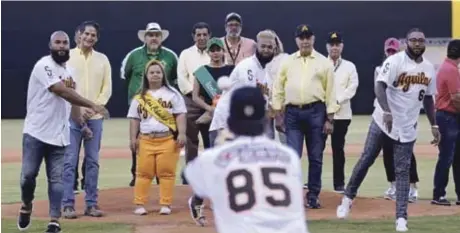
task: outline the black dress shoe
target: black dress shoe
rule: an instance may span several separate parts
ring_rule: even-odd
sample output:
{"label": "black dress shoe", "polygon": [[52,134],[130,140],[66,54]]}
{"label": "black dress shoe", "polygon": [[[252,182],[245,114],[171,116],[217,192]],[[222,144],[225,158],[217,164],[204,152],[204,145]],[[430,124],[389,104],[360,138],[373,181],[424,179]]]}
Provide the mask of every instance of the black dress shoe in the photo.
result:
{"label": "black dress shoe", "polygon": [[438,197],[440,198],[436,198],[431,201],[431,204],[436,205],[447,206],[451,206],[451,203],[444,197]]}
{"label": "black dress shoe", "polygon": [[306,207],[310,209],[320,209],[321,207],[320,203],[319,198],[311,198],[307,199]]}

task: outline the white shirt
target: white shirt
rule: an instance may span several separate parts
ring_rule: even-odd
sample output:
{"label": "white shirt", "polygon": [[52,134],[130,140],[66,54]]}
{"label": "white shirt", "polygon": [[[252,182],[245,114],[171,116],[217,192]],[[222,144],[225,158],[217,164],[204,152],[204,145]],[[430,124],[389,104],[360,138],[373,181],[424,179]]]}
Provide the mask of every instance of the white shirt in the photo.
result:
{"label": "white shirt", "polygon": [[[269,78],[266,76],[270,75],[266,73],[268,63],[265,70],[261,65],[255,55],[244,59],[239,63],[235,67],[229,77],[231,81],[232,85],[231,90],[227,92],[222,94],[218,102],[214,111],[213,118],[209,130],[212,131],[225,128],[227,127],[227,118],[229,117],[231,94],[235,89],[246,86],[259,87],[263,92],[266,99],[269,100],[270,90],[271,89],[268,82]],[[268,101],[267,102],[267,108],[268,106]]]}
{"label": "white shirt", "polygon": [[299,157],[292,149],[266,137],[261,136],[257,137],[238,137],[232,141],[205,151],[194,160],[187,164],[184,174],[195,194],[201,197],[209,198],[213,204],[213,210],[217,232],[222,233],[234,233],[238,232],[253,233],[257,232],[264,233],[304,233],[308,232],[306,224],[302,187],[303,183],[301,165]]}
{"label": "white shirt", "polygon": [[376,80],[377,82],[381,81],[387,84],[386,94],[388,103],[393,119],[392,131],[389,134],[383,123],[383,111],[378,103],[373,113],[372,117],[381,130],[391,138],[403,142],[410,142],[416,140],[416,124],[418,120],[423,101],[424,95],[435,95],[436,91],[435,72],[434,65],[424,58],[422,63],[418,64],[407,56],[404,50],[387,58],[382,67]]}
{"label": "white shirt", "polygon": [[[382,66],[377,66],[374,71],[374,86],[376,82],[376,81],[380,71],[381,67]],[[374,109],[376,107],[378,102],[376,97],[374,100],[373,107],[374,105]]]}
{"label": "white shirt", "polygon": [[177,78],[178,86],[182,94],[187,94],[193,91],[194,79],[195,79],[193,74],[200,66],[206,65],[210,63],[210,58],[206,50],[202,51],[195,45],[194,45],[182,51],[179,57],[178,61],[177,74]]}
{"label": "white shirt", "polygon": [[[147,93],[160,102],[170,114],[179,114],[187,112],[184,100],[182,96],[173,88],[164,86],[157,90],[149,90]],[[167,126],[156,119],[149,114],[144,109],[140,107],[139,102],[135,99],[133,99],[128,111],[128,118],[140,119],[140,132],[146,134],[151,133],[166,132],[170,130]]]}
{"label": "white shirt", "polygon": [[351,62],[340,57],[336,64],[334,65],[332,59],[331,62],[334,66],[334,80],[336,96],[337,101],[340,107],[338,111],[334,115],[334,119],[351,119],[352,117],[351,100],[354,96],[359,85],[358,74],[355,65]]}
{"label": "white shirt", "polygon": [[27,93],[27,113],[25,119],[23,132],[47,144],[58,146],[66,146],[70,144],[70,135],[69,124],[71,104],[48,89],[58,82],[62,82],[68,87],[75,89],[76,85],[75,80],[70,73],[65,67],[59,65],[48,55],[40,59],[35,65],[30,76]]}

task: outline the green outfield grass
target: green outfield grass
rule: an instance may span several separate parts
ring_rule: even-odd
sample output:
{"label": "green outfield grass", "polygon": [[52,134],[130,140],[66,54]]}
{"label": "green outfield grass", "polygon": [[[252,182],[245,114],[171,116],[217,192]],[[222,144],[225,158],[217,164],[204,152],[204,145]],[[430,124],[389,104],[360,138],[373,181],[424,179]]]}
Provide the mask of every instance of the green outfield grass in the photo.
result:
{"label": "green outfield grass", "polygon": [[[311,233],[391,233],[395,232],[394,227],[394,220],[386,219],[388,220],[370,221],[358,221],[352,220],[342,221],[338,220],[320,221],[308,221],[308,226]],[[458,220],[460,216],[439,216],[435,217],[424,217],[410,218],[409,221],[410,232],[419,233],[453,233],[458,231]],[[129,233],[134,232],[133,227],[135,226],[109,223],[75,223],[67,221],[62,222],[63,231],[67,233],[100,233],[104,232],[117,233]],[[16,227],[16,221],[9,219],[2,219],[2,232],[13,233],[19,232]],[[44,221],[34,220],[32,227],[28,231],[28,233],[41,233],[48,222]]]}
{"label": "green outfield grass", "polygon": [[[334,233],[363,233],[370,232],[375,233],[394,232],[394,219],[386,219],[379,221],[310,221],[309,226],[311,232]],[[101,159],[99,189],[126,187],[130,179],[130,158],[124,159]],[[458,222],[460,216],[448,216],[444,217],[433,217],[411,218],[409,224],[411,232],[422,233],[434,232],[441,233],[450,233],[458,231]],[[2,178],[1,187],[2,203],[20,202],[19,177],[21,163],[6,163],[1,166]],[[368,174],[360,190],[359,196],[377,197],[381,196],[388,186],[383,165],[382,159],[378,158]],[[124,119],[112,119],[105,122],[104,128],[103,147],[128,147],[128,122]],[[63,225],[65,233],[82,232],[90,233],[101,232],[110,232],[114,233],[133,232],[133,226],[127,225],[96,223],[73,223],[64,221]],[[417,162],[420,180],[419,187],[419,194],[422,199],[431,199],[434,167],[437,159],[433,158],[418,158]],[[17,120],[2,120],[2,149],[20,149],[22,136],[21,134],[23,121]],[[370,120],[370,116],[360,116],[353,119],[347,138],[347,143],[356,144],[363,144]],[[330,155],[325,155],[323,171],[323,184],[324,190],[332,190],[332,160]],[[428,123],[423,115],[420,122],[418,143],[427,144],[431,138]],[[36,200],[47,199],[45,172],[43,166],[37,183]],[[17,232],[15,220],[2,219],[2,232]],[[346,169],[346,178],[347,180],[358,158],[354,156],[347,158]],[[33,227],[28,233],[42,232],[46,222],[40,221],[34,221]],[[455,196],[451,180],[447,192],[450,198]],[[184,163],[182,158],[178,166],[178,175]],[[303,166],[307,171],[308,162],[303,158]],[[179,175],[176,182],[180,183]],[[305,181],[308,175],[304,173]]]}

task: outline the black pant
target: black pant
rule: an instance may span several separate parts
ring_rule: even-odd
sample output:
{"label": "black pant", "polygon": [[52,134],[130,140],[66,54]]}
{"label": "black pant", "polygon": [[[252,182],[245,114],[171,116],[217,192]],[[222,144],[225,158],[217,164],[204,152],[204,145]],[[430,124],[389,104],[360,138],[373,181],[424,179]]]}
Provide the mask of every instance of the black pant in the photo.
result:
{"label": "black pant", "polygon": [[[457,137],[455,149],[454,160],[453,158],[452,169],[453,177],[455,185],[455,190],[457,197],[458,201],[460,201],[460,132]],[[460,128],[460,124],[459,122],[459,126]],[[459,120],[460,122],[460,117]]]}
{"label": "black pant", "polygon": [[[395,182],[396,178],[395,177],[394,158],[393,147],[393,140],[387,136],[385,135],[383,142],[382,150],[383,152],[383,160],[386,174],[388,183],[389,182]],[[416,161],[414,153],[413,152],[411,157],[410,172],[410,183],[415,183],[419,182],[419,180]]]}
{"label": "black pant", "polygon": [[344,186],[344,181],[345,177],[344,173],[345,161],[345,153],[344,151],[345,139],[351,120],[334,120],[334,128],[333,132],[331,136],[331,143],[333,158],[333,180],[334,188]]}

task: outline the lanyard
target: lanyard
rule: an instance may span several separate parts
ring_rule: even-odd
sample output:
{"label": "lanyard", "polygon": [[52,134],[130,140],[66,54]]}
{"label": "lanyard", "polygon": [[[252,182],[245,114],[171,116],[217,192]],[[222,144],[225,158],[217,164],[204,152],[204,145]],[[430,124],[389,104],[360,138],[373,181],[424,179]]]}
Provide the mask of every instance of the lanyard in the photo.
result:
{"label": "lanyard", "polygon": [[226,48],[229,53],[230,57],[232,61],[232,65],[236,65],[236,59],[238,58],[241,48],[242,40],[241,43],[239,43],[236,55],[237,56],[233,57],[232,52],[233,51],[231,51],[226,38],[224,39],[226,47]]}
{"label": "lanyard", "polygon": [[342,59],[340,59],[334,69],[334,72],[338,71],[337,70],[340,66],[342,62]]}

